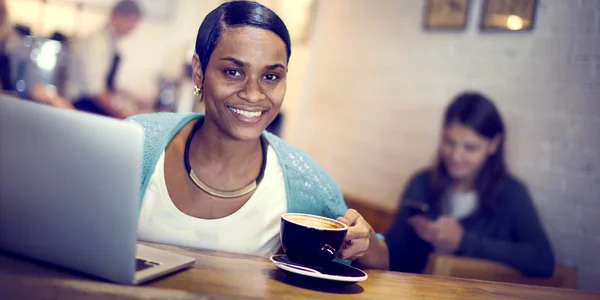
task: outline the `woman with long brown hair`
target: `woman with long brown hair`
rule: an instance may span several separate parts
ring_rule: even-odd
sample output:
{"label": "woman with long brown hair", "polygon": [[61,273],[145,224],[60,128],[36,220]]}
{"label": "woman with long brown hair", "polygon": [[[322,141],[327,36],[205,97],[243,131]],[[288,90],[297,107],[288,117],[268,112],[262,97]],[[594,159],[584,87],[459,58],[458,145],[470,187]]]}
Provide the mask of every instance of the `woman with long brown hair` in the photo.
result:
{"label": "woman with long brown hair", "polygon": [[528,276],[552,277],[555,263],[552,248],[537,215],[533,202],[524,184],[507,170],[504,154],[505,127],[500,115],[493,102],[480,93],[462,93],[451,102],[445,113],[437,161],[430,167],[418,173],[411,178],[402,195],[401,207],[385,237],[385,242],[376,243],[371,251],[379,253],[368,262],[368,266],[398,271],[419,273],[423,271],[430,253],[435,252],[486,259],[510,265]]}

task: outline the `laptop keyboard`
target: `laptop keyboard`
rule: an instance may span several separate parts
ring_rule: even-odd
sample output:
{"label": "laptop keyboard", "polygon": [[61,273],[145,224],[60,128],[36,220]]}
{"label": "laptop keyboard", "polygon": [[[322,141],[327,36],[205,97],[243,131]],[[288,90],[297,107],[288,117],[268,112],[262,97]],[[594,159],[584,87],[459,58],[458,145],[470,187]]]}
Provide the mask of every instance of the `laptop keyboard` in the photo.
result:
{"label": "laptop keyboard", "polygon": [[143,259],[139,258],[136,258],[136,272],[137,272],[160,265],[159,263]]}

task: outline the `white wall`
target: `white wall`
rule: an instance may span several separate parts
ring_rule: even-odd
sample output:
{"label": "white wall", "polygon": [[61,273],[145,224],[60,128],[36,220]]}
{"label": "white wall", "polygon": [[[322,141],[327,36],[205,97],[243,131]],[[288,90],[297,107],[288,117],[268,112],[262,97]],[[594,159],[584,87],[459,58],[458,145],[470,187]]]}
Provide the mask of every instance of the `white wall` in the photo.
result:
{"label": "white wall", "polygon": [[528,184],[555,249],[558,262],[579,267],[581,288],[600,289],[600,169],[600,73],[600,33],[599,19],[600,0],[540,0],[534,32],[484,34],[477,30],[482,1],[474,1],[467,31],[455,33],[423,32],[421,26],[425,1],[405,0],[319,0],[319,12],[310,65],[315,67],[302,85],[315,88],[302,102],[308,114],[301,117],[305,119],[293,138],[331,172],[345,193],[366,199],[373,204],[392,209],[397,205],[399,196],[408,176],[431,161],[436,148],[442,111],[452,96],[464,89],[476,89],[487,93],[501,109],[508,127],[509,160],[513,171]]}

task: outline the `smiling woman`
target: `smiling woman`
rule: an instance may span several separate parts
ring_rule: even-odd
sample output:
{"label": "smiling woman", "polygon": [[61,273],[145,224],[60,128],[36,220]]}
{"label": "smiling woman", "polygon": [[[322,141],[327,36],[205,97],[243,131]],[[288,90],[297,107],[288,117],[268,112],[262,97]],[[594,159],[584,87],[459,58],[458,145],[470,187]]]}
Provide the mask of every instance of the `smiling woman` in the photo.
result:
{"label": "smiling woman", "polygon": [[327,172],[301,150],[292,146],[265,130],[280,111],[286,89],[286,77],[291,51],[291,42],[286,26],[275,13],[263,5],[249,1],[231,1],[223,4],[208,14],[198,30],[195,53],[192,59],[192,77],[196,86],[194,92],[206,105],[205,114],[195,113],[184,114],[160,113],[133,116],[128,120],[140,123],[145,129],[144,161],[140,191],[140,215],[138,227],[139,240],[182,246],[265,256],[273,254],[280,249],[279,228],[281,215],[286,212],[307,213],[337,219],[349,225],[346,247],[341,252],[341,258],[357,259],[367,251],[371,240],[375,237],[369,224],[355,210],[348,210],[338,187]]}

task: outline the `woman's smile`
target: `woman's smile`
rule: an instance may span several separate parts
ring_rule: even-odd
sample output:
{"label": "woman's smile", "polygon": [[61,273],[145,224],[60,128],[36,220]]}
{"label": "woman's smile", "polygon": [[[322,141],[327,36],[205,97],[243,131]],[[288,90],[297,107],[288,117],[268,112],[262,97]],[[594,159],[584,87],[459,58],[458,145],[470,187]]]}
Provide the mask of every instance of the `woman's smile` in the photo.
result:
{"label": "woman's smile", "polygon": [[235,118],[239,121],[246,124],[255,124],[261,121],[267,110],[263,110],[251,109],[245,108],[247,109],[236,108],[231,106],[227,106],[228,109]]}

